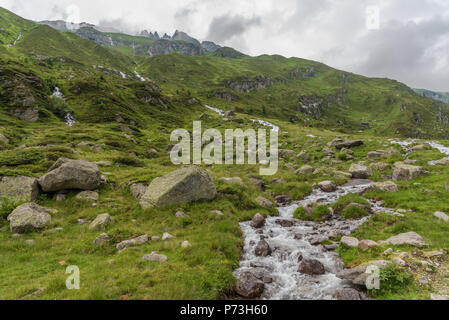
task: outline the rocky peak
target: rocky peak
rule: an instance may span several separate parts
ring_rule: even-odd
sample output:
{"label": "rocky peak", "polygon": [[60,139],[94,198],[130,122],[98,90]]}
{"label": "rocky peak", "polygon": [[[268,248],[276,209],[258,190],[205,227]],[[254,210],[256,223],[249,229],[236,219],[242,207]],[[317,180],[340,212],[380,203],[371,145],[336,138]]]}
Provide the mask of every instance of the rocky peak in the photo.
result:
{"label": "rocky peak", "polygon": [[171,39],[174,40],[184,41],[190,43],[197,45],[200,45],[200,42],[197,40],[191,37],[186,33],[178,30],[177,29]]}

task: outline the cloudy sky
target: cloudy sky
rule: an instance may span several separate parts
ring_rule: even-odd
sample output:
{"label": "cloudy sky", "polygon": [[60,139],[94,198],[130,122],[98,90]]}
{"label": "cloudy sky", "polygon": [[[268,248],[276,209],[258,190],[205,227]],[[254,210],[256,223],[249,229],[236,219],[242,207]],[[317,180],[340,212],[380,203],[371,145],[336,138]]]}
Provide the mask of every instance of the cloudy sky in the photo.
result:
{"label": "cloudy sky", "polygon": [[113,26],[130,34],[145,29],[171,34],[178,28],[201,40],[211,40],[223,45],[231,46],[250,55],[279,54],[289,57],[294,56],[320,61],[337,68],[370,76],[388,77],[402,81],[411,86],[439,91],[449,91],[449,0],[226,0],[61,0],[0,0],[0,5],[20,15],[33,20],[65,19],[74,22],[90,22],[98,25]]}

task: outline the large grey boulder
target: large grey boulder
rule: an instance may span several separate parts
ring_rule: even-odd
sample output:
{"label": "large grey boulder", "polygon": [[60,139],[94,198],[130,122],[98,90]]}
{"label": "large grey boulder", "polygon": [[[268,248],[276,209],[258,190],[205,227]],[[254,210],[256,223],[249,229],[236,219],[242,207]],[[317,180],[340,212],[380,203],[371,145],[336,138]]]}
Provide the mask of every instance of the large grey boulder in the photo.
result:
{"label": "large grey boulder", "polygon": [[7,218],[10,224],[10,228],[11,232],[20,234],[34,232],[42,229],[46,226],[51,222],[51,218],[50,213],[53,211],[51,210],[40,206],[35,203],[26,203],[16,208]]}
{"label": "large grey boulder", "polygon": [[78,190],[96,190],[102,183],[101,174],[97,164],[81,160],[74,160],[63,158],[59,158],[49,170],[50,171],[38,180],[38,181],[44,192],[54,192],[64,190],[69,190],[73,189]]}
{"label": "large grey boulder", "polygon": [[16,177],[6,176],[4,177],[0,177],[0,197],[5,197],[14,201],[20,201],[31,202],[37,200],[39,196],[40,192],[39,186],[36,178],[28,177]]}
{"label": "large grey boulder", "polygon": [[162,177],[154,179],[148,187],[146,193],[141,197],[140,204],[144,210],[153,207],[163,207],[176,204],[205,200],[212,200],[216,197],[217,193],[215,185],[212,179],[206,171],[196,166],[187,166],[172,172]]}

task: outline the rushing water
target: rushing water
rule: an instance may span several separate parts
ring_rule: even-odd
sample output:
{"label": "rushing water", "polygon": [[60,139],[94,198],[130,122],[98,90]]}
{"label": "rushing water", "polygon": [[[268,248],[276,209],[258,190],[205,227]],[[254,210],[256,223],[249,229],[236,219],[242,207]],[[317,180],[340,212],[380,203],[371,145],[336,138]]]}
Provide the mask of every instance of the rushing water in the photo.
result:
{"label": "rushing water", "polygon": [[[289,206],[278,208],[280,217],[267,217],[265,226],[261,229],[255,229],[251,227],[250,222],[241,223],[245,241],[244,253],[239,268],[235,272],[236,277],[247,270],[260,274],[264,274],[265,278],[272,279],[272,283],[266,283],[262,298],[273,300],[327,300],[332,299],[334,293],[339,289],[351,286],[346,280],[340,279],[335,275],[345,267],[337,253],[332,250],[328,251],[324,246],[320,245],[321,242],[332,238],[331,233],[337,232],[342,235],[350,235],[362,224],[371,217],[366,217],[359,220],[346,220],[340,217],[336,217],[327,222],[309,222],[293,219],[293,213],[300,206],[305,206],[310,203],[331,204],[337,201],[341,196],[351,193],[360,193],[373,183],[368,180],[354,180],[344,186],[340,187],[334,192],[326,193],[318,189],[314,190],[310,196]],[[325,267],[326,273],[318,276],[314,276],[298,273],[299,262],[298,258],[299,254],[305,259],[315,259],[321,262]],[[269,257],[257,257],[254,252],[258,242],[263,239],[268,243],[273,251]],[[372,201],[371,206],[374,213],[384,212],[396,215],[402,215],[393,210],[383,207],[380,203]],[[293,223],[293,226],[281,226],[281,221]]]}

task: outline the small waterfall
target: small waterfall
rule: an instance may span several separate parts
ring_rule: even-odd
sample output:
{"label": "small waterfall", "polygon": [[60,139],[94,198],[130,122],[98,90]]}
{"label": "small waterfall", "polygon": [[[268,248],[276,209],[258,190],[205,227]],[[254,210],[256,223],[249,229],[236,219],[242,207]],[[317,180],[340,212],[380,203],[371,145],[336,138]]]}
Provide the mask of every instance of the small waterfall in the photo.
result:
{"label": "small waterfall", "polygon": [[67,126],[72,127],[76,122],[75,118],[74,117],[71,113],[67,113],[65,117],[65,121],[67,125]]}

